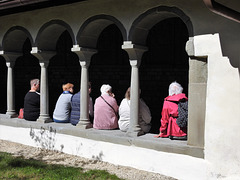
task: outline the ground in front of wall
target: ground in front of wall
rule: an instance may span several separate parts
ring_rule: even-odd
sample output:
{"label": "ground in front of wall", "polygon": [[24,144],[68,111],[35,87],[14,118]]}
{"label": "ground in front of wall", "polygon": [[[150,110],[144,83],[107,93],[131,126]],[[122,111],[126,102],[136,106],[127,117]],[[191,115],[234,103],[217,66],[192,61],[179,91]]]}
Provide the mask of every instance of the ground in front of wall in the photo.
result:
{"label": "ground in front of wall", "polygon": [[66,154],[59,152],[51,151],[47,151],[42,149],[24,145],[17,143],[7,141],[3,140],[0,140],[0,145],[1,143],[0,150],[2,152],[7,152],[12,154],[15,156],[22,156],[28,159],[31,158],[44,161],[51,164],[58,164],[72,166],[76,167],[80,167],[86,170],[94,169],[103,170],[107,170],[108,172],[112,174],[116,174],[119,178],[121,178],[129,180],[174,180],[174,178],[169,177],[155,173],[148,172],[128,167],[114,165],[109,163],[103,162],[101,161],[91,160],[77,156]]}

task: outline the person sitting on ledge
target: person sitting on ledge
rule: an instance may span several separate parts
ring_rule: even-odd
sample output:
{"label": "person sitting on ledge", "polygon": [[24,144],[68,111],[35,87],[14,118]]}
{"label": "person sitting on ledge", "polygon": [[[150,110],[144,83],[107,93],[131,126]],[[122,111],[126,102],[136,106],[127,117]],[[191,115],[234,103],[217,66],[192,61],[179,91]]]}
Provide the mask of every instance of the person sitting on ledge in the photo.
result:
{"label": "person sitting on ledge", "polygon": [[63,84],[62,88],[63,90],[63,92],[59,97],[56,104],[53,114],[53,118],[54,122],[59,123],[68,123],[70,120],[71,105],[71,101],[73,90],[74,85],[70,83],[66,83],[68,84]]}
{"label": "person sitting on ledge", "polygon": [[[120,117],[118,122],[120,130],[125,132],[129,129],[130,121],[130,86],[125,93],[125,97],[121,102],[121,103],[119,107],[119,115]],[[140,110],[139,113],[139,125],[144,133],[146,133],[150,131],[151,125],[151,113],[148,107],[145,102],[141,99],[140,98],[139,105]]]}
{"label": "person sitting on ledge", "polygon": [[40,93],[37,91],[39,91],[40,83],[39,79],[32,79],[30,82],[31,89],[29,91],[25,96],[24,101],[24,119],[27,120],[32,121],[36,121],[40,114]]}
{"label": "person sitting on ledge", "polygon": [[[78,123],[80,119],[80,90],[79,92],[73,95],[72,97],[71,104],[72,108],[71,112],[70,121],[71,124],[76,126]],[[89,114],[90,122],[93,123],[93,117],[94,113],[93,110],[93,105],[92,98],[89,96]],[[89,90],[89,94],[90,96],[91,90],[91,82],[89,82],[88,85]]]}
{"label": "person sitting on ledge", "polygon": [[112,88],[111,86],[107,84],[103,84],[100,90],[101,92],[101,96],[96,99],[94,107],[94,121],[93,128],[98,129],[114,129],[118,128],[118,107],[116,99],[114,98],[115,96],[112,92]]}
{"label": "person sitting on ledge", "polygon": [[176,82],[174,82],[170,84],[169,89],[169,96],[165,98],[162,111],[161,126],[159,135],[153,137],[160,137],[164,138],[168,137],[171,139],[186,140],[187,138],[187,127],[179,127],[177,123],[177,119],[179,114],[178,109],[178,104],[181,100],[181,102],[188,101],[188,99],[184,93],[182,93],[183,89],[181,85]]}

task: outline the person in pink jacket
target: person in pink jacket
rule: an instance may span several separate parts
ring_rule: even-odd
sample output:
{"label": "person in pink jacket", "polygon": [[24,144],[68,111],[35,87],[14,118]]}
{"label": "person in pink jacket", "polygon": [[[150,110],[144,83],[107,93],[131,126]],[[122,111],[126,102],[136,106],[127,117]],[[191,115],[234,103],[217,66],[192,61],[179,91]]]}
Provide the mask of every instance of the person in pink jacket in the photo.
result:
{"label": "person in pink jacket", "polygon": [[94,117],[93,128],[98,129],[114,129],[118,128],[118,107],[116,99],[114,98],[115,96],[112,92],[112,88],[111,86],[107,84],[103,84],[100,90],[102,95],[95,100],[94,111]]}
{"label": "person in pink jacket", "polygon": [[174,82],[170,84],[169,89],[169,96],[165,98],[163,106],[162,113],[161,124],[160,131],[159,135],[155,136],[156,137],[160,137],[164,138],[168,137],[171,139],[187,140],[187,127],[181,128],[178,125],[176,121],[178,116],[178,102],[183,101],[187,101],[188,99],[184,93],[182,93],[183,89],[181,85],[179,83],[175,82]]}

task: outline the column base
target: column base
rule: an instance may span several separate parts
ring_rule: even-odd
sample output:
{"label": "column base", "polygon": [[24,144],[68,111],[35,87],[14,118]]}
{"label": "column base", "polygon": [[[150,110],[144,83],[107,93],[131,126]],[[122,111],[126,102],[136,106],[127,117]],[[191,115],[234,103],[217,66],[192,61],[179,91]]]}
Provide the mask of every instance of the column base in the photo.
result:
{"label": "column base", "polygon": [[49,117],[51,116],[48,115],[40,115],[38,119],[37,118],[37,122],[44,123],[49,123],[54,121]]}
{"label": "column base", "polygon": [[18,117],[18,114],[14,111],[16,110],[11,110],[13,111],[7,111],[6,113],[6,117],[9,118],[14,118]]}
{"label": "column base", "polygon": [[130,137],[135,137],[140,136],[146,134],[141,130],[139,131],[128,131],[127,130],[126,135]]}
{"label": "column base", "polygon": [[77,125],[75,126],[81,129],[86,129],[93,128],[93,124],[88,120],[90,119],[80,119]]}

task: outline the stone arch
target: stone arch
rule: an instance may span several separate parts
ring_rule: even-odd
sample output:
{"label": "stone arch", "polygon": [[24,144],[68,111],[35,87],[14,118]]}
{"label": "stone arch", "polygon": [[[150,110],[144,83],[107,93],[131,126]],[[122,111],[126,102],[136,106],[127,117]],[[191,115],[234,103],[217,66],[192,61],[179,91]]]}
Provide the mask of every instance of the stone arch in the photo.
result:
{"label": "stone arch", "polygon": [[141,96],[150,108],[152,117],[152,126],[151,133],[159,133],[162,105],[163,107],[163,101],[166,96],[168,96],[168,87],[171,82],[176,81],[180,83],[183,87],[185,95],[188,95],[188,73],[189,69],[188,60],[188,56],[185,50],[185,45],[189,38],[187,29],[185,25],[180,18],[176,17],[172,17],[161,21],[156,23],[149,31],[146,41],[146,47],[149,49],[143,55],[139,69],[140,79],[140,87],[142,91]]}
{"label": "stone arch", "polygon": [[80,88],[80,80],[81,70],[78,57],[75,53],[71,51],[72,45],[73,43],[70,35],[68,31],[66,29],[59,37],[56,43],[56,54],[49,60],[48,71],[48,76],[49,98],[49,109],[49,113],[50,117],[52,117],[55,106],[60,94],[62,93],[62,84],[69,83],[73,83],[74,85],[74,93],[78,92]]}
{"label": "stone arch", "polygon": [[188,30],[189,36],[190,37],[194,36],[193,35],[193,26],[191,22],[189,17],[181,10],[175,7],[171,7],[161,6],[149,10],[139,16],[133,23],[129,33],[128,40],[133,42],[133,44],[144,45],[146,44],[146,40],[150,29],[156,24],[162,20],[174,17],[179,17],[186,25]]}
{"label": "stone arch", "polygon": [[13,26],[15,27],[11,27],[5,34],[3,38],[2,45],[3,45],[2,50],[4,50],[6,52],[22,52],[22,48],[27,38],[28,39],[29,39],[31,44],[33,44],[33,39],[31,35],[28,30],[23,27],[19,26]]}
{"label": "stone arch", "polygon": [[26,93],[30,88],[30,87],[29,83],[31,79],[40,78],[40,68],[39,61],[36,57],[31,54],[32,46],[31,42],[29,38],[27,38],[21,48],[22,49],[21,54],[16,60],[14,66],[14,72],[15,92],[15,108],[16,112],[19,112],[19,109],[24,107],[24,98]]}
{"label": "stone arch", "polygon": [[94,100],[99,96],[100,91],[99,90],[102,84],[110,84],[113,88],[114,93],[116,99],[119,105],[127,89],[130,85],[131,69],[129,62],[128,54],[121,48],[123,41],[122,33],[116,25],[117,24],[111,24],[104,28],[100,34],[98,38],[97,45],[96,44],[97,53],[92,56],[91,61],[89,68],[89,79],[92,83],[92,88],[94,89],[91,94]]}
{"label": "stone arch", "polygon": [[77,35],[77,42],[78,42],[80,47],[96,48],[97,44],[98,38],[103,30],[108,26],[114,24],[118,27],[122,35],[124,41],[125,40],[127,39],[127,35],[126,30],[122,23],[114,17],[109,15],[107,15],[101,14],[103,15],[98,15],[91,17],[84,22],[79,31]]}
{"label": "stone arch", "polygon": [[68,31],[69,35],[70,34],[73,44],[75,43],[74,33],[73,32],[71,28],[68,24],[61,20],[51,20],[43,25],[40,29],[37,35],[36,40],[34,45],[38,47],[39,50],[44,51],[55,51],[56,49],[56,45],[59,38],[64,31]]}
{"label": "stone arch", "polygon": [[188,75],[189,67],[188,62],[189,58],[185,50],[185,46],[190,36],[193,36],[193,28],[190,20],[180,9],[173,7],[160,6],[151,9],[138,16],[138,17],[133,23],[129,32],[128,41],[130,41],[134,44],[148,47],[148,51],[146,51],[141,59],[141,65],[139,68],[140,80],[141,96],[149,107],[152,115],[152,128],[150,132],[155,133],[159,133],[162,106],[164,98],[168,95],[168,87],[171,82],[176,81],[183,85],[184,89],[184,93],[188,94]]}

